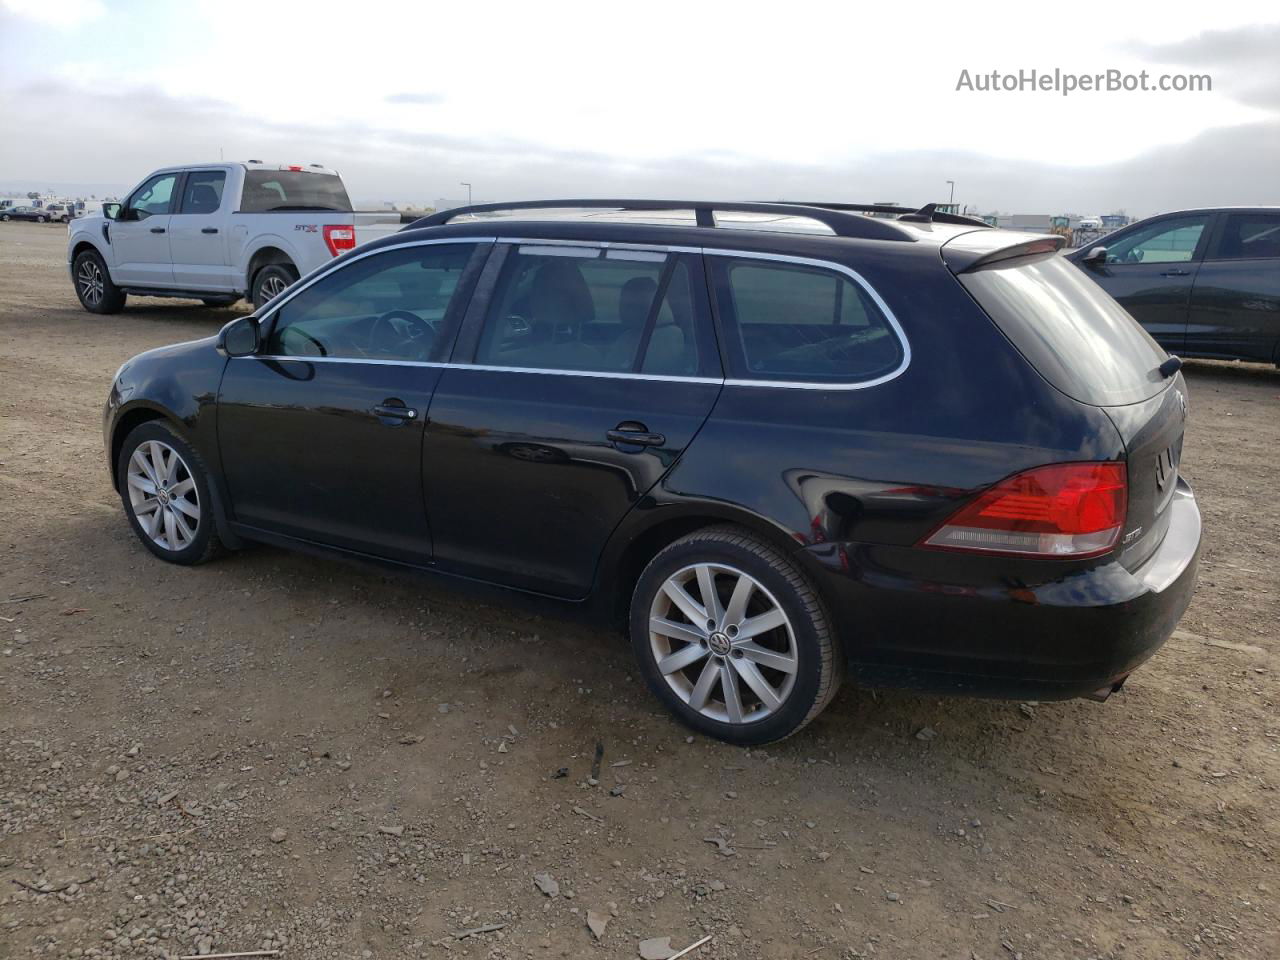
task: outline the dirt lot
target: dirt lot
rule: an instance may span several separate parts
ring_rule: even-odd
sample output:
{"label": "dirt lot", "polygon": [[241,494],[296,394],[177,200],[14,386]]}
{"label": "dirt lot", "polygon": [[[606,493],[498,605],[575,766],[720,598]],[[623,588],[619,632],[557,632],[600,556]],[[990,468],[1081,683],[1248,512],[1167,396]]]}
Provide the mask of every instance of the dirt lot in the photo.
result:
{"label": "dirt lot", "polygon": [[[281,948],[284,958],[636,956],[641,939],[669,936],[675,949],[712,934],[689,958],[1274,958],[1280,954],[1280,637],[1280,518],[1274,476],[1280,437],[1280,374],[1270,368],[1190,363],[1192,415],[1183,468],[1199,494],[1208,532],[1198,594],[1176,637],[1108,703],[1018,704],[846,690],[805,733],[771,749],[744,751],[687,736],[642,689],[623,639],[506,603],[471,599],[434,582],[260,547],[193,570],[163,565],[134,541],[103,467],[100,409],[113,370],[139,350],[213,333],[233,312],[174,301],[136,300],[123,315],[100,319],[78,308],[63,261],[64,228],[0,224],[0,957],[165,956]],[[588,782],[597,742],[605,749],[597,785]],[[587,927],[589,911],[609,920],[599,941]],[[547,896],[534,883],[545,872],[560,890]],[[451,935],[491,924],[502,927],[459,940]]]}

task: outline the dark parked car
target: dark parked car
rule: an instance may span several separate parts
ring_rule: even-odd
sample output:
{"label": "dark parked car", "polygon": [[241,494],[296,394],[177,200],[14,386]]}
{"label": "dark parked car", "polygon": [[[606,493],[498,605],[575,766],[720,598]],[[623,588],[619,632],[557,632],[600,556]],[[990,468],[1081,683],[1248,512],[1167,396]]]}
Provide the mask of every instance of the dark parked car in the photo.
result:
{"label": "dark parked car", "polygon": [[1168,350],[1186,356],[1280,363],[1280,207],[1185,210],[1157,216],[1126,227],[1066,255],[1117,300]]}
{"label": "dark parked car", "polygon": [[1188,401],[1178,365],[1111,299],[1056,253],[1061,238],[1009,233],[927,209],[890,220],[817,205],[561,201],[466,208],[431,216],[315,270],[254,315],[234,320],[213,338],[156,349],[128,361],[114,380],[104,415],[110,469],[130,523],[146,548],[167,561],[190,565],[249,540],[333,550],[556,598],[626,625],[647,684],[685,724],[735,743],[763,743],[795,732],[828,704],[848,669],[858,682],[1018,698],[1106,697],[1168,637],[1192,596],[1201,537],[1197,502],[1178,472]]}
{"label": "dark parked car", "polygon": [[0,213],[0,220],[22,220],[42,223],[47,222],[50,218],[49,214],[43,209],[25,205],[4,208]]}

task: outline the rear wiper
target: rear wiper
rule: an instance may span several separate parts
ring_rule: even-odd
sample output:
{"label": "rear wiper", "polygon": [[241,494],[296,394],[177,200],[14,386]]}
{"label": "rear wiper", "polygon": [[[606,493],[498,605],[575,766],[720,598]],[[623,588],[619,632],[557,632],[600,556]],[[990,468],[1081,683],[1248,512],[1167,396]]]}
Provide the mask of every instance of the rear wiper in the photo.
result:
{"label": "rear wiper", "polygon": [[1158,368],[1159,372],[1164,379],[1170,378],[1180,370],[1183,364],[1182,358],[1171,354]]}

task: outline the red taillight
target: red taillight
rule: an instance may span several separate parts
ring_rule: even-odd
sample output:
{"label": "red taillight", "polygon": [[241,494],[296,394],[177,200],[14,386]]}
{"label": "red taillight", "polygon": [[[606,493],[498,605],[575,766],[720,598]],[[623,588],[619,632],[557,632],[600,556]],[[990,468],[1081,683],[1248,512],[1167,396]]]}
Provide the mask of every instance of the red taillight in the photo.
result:
{"label": "red taillight", "polygon": [[289,165],[287,169],[291,172],[302,172],[303,168],[299,165]]}
{"label": "red taillight", "polygon": [[346,225],[325,225],[323,229],[324,239],[331,255],[335,257],[354,248],[356,244],[355,227]]}
{"label": "red taillight", "polygon": [[1001,481],[959,509],[922,543],[936,548],[1049,557],[1082,557],[1103,554],[1114,546],[1125,521],[1127,505],[1127,472],[1123,462],[1088,462],[1049,465],[1020,473]]}

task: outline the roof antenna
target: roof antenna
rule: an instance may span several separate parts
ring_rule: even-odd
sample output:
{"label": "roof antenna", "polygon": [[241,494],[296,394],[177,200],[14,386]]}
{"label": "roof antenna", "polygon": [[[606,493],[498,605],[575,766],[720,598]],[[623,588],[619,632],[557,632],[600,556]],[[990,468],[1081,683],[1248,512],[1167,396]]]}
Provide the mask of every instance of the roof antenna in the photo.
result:
{"label": "roof antenna", "polygon": [[929,203],[913,213],[905,214],[897,218],[901,221],[931,223],[938,203]]}

